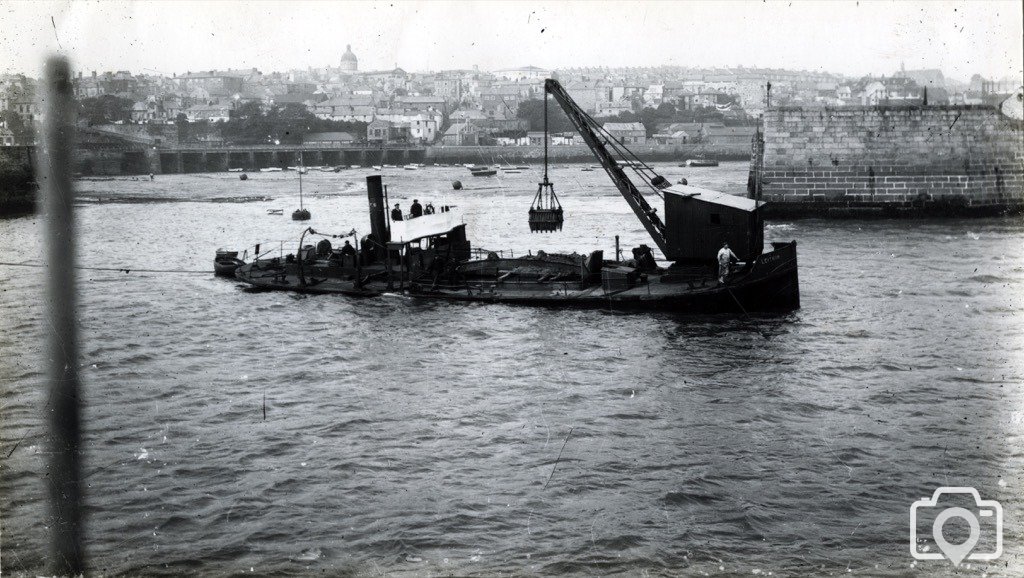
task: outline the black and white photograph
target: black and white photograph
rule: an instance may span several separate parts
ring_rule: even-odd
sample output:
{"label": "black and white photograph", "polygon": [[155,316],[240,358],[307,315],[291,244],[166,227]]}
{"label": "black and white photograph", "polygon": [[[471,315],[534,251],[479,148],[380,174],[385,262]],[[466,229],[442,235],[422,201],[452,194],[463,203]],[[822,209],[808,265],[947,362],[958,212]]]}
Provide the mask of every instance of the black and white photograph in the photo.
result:
{"label": "black and white photograph", "polygon": [[1024,577],[1024,3],[1013,1],[653,1],[1,0],[0,13],[0,576],[664,576]]}

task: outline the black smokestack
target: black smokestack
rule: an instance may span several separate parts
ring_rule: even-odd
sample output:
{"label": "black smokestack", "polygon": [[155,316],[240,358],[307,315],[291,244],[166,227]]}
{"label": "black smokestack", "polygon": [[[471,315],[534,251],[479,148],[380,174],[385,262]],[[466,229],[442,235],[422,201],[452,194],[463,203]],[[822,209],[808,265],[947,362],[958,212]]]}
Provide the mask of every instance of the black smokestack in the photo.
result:
{"label": "black smokestack", "polygon": [[370,175],[366,177],[371,228],[371,234],[377,242],[383,244],[390,241],[390,235],[387,228],[386,215],[387,206],[385,202],[381,175]]}

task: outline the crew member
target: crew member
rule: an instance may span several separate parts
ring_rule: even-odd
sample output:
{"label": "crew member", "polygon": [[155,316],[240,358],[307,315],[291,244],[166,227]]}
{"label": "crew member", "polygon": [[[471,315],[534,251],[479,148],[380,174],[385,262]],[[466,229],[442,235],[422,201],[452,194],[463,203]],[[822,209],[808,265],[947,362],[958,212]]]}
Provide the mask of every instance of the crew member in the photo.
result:
{"label": "crew member", "polygon": [[399,203],[395,203],[394,207],[391,212],[391,221],[402,221],[403,217],[402,212],[400,208]]}
{"label": "crew member", "polygon": [[423,212],[423,208],[418,199],[414,199],[414,200],[410,208],[410,219],[415,218],[422,216]]}
{"label": "crew member", "polygon": [[354,248],[350,243],[350,241],[346,240],[342,248],[341,247],[341,252],[343,256],[349,256],[349,255],[353,256],[357,253]]}
{"label": "crew member", "polygon": [[724,284],[725,280],[729,273],[730,263],[739,258],[731,250],[727,242],[725,242],[717,255],[717,259],[719,266],[719,282]]}
{"label": "crew member", "polygon": [[432,203],[428,202],[424,209],[424,214],[426,215],[430,215],[435,214],[435,209]]}

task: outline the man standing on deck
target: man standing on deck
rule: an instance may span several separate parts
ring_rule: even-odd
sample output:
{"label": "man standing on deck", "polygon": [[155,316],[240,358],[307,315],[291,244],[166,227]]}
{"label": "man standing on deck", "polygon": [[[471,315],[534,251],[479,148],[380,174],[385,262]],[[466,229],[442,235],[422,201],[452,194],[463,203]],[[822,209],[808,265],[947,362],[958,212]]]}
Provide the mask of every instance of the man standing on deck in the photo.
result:
{"label": "man standing on deck", "polygon": [[391,212],[391,221],[402,221],[403,217],[402,212],[400,208],[399,203],[395,203],[394,207]]}
{"label": "man standing on deck", "polygon": [[410,208],[410,218],[417,218],[423,215],[423,208],[418,199],[414,199],[414,200]]}
{"label": "man standing on deck", "polygon": [[719,282],[724,284],[725,280],[729,273],[730,263],[734,260],[738,260],[738,258],[731,250],[727,242],[725,242],[717,255],[717,259],[719,266]]}

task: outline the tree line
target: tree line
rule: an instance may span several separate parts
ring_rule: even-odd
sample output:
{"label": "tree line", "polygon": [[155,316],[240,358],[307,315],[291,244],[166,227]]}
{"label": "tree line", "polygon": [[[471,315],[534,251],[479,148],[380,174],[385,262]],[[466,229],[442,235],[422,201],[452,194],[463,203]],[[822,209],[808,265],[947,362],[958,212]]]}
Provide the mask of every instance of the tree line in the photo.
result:
{"label": "tree line", "polygon": [[[226,141],[238,144],[259,144],[273,142],[284,144],[301,144],[304,134],[319,132],[348,132],[357,140],[365,138],[367,123],[359,121],[337,121],[318,118],[302,104],[290,103],[265,109],[259,101],[248,101],[231,110],[227,121],[210,122],[202,121],[190,123],[186,115],[181,113],[169,121],[178,127],[178,140],[187,141],[203,136],[219,136]],[[98,96],[79,100],[79,119],[89,125],[120,123],[130,123],[133,100],[111,95]]]}

